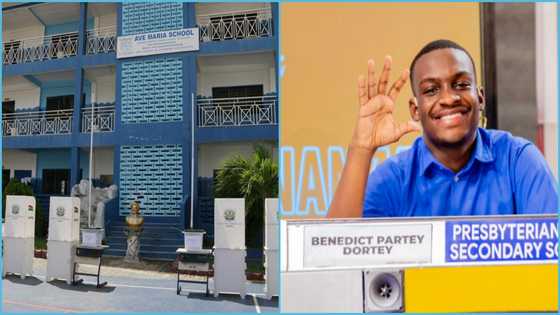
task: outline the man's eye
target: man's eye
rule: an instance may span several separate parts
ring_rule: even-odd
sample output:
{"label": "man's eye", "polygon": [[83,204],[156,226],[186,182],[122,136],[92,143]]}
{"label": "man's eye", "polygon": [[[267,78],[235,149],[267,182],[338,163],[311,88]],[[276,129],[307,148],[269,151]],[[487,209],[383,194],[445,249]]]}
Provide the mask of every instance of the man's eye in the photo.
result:
{"label": "man's eye", "polygon": [[469,89],[471,86],[472,85],[468,82],[459,82],[455,84],[456,88],[461,89]]}
{"label": "man's eye", "polygon": [[430,96],[432,96],[436,94],[437,90],[437,88],[433,87],[432,87],[425,89],[423,92],[423,94]]}

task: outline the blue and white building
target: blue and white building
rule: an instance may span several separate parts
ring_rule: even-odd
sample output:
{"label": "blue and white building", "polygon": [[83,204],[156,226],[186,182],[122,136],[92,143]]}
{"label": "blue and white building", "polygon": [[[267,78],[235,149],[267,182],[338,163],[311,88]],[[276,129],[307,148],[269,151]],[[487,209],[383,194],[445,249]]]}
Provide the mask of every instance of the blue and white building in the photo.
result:
{"label": "blue and white building", "polygon": [[[3,23],[3,78],[2,82],[3,184],[10,178],[30,178],[39,201],[47,212],[49,196],[69,195],[71,186],[89,177],[90,134],[92,118],[94,127],[92,173],[95,184],[103,186],[115,183],[119,188],[118,198],[110,204],[105,213],[109,244],[113,255],[125,255],[124,223],[131,201],[139,198],[146,223],[142,249],[143,257],[172,258],[175,250],[182,242],[179,230],[191,225],[212,232],[213,214],[211,179],[224,160],[235,154],[249,155],[257,142],[270,147],[275,156],[278,139],[277,65],[278,43],[278,4],[257,3],[4,3],[2,7]],[[117,39],[126,36],[194,28],[199,37],[194,50],[166,53],[156,50],[141,56],[117,58]],[[191,198],[194,205],[191,218]]]}

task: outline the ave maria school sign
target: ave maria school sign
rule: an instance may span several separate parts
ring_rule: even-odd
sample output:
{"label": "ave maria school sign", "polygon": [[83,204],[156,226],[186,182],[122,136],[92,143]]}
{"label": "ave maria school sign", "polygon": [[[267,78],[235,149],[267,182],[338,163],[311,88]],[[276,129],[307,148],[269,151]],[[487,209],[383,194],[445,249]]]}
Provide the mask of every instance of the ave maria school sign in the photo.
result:
{"label": "ave maria school sign", "polygon": [[165,31],[148,33],[125,36],[119,36],[117,40],[117,58],[126,58],[151,55],[199,50],[199,28],[186,28],[182,29]]}

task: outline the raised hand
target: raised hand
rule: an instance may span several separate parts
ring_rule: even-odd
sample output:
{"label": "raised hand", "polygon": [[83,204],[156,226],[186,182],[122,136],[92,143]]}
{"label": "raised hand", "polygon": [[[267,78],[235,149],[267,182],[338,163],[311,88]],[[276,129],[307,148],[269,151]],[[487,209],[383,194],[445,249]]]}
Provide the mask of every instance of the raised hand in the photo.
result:
{"label": "raised hand", "polygon": [[358,80],[359,115],[350,146],[371,150],[375,150],[380,147],[386,145],[396,142],[404,135],[411,132],[421,130],[419,124],[412,120],[402,123],[396,122],[393,115],[395,102],[398,95],[404,85],[406,84],[409,74],[408,70],[404,70],[399,79],[388,89],[387,88],[391,70],[392,59],[389,55],[385,59],[384,66],[378,82],[376,82],[374,69],[375,65],[373,60],[368,60],[368,69],[367,80],[361,75]]}

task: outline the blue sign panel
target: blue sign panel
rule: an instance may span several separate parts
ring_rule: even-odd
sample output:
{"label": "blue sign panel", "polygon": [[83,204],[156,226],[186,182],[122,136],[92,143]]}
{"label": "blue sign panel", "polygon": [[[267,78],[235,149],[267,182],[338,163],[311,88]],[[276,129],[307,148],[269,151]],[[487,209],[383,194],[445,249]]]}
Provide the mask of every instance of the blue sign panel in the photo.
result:
{"label": "blue sign panel", "polygon": [[496,261],[525,261],[558,260],[558,221],[554,218],[540,218],[532,219],[480,220],[446,221],[445,262],[473,262]]}

